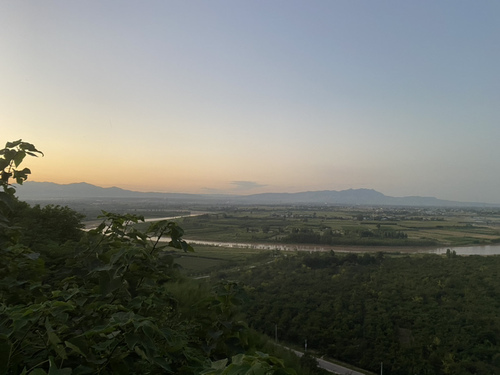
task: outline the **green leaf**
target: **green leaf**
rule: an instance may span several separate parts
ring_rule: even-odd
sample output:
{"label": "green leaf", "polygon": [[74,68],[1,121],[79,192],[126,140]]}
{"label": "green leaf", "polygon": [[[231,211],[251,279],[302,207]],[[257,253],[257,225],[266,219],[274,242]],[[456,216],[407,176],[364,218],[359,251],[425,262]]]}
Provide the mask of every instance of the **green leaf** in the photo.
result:
{"label": "green leaf", "polygon": [[186,242],[182,240],[181,242],[182,250],[185,252],[194,252],[194,248],[190,245],[186,243]]}
{"label": "green leaf", "polygon": [[89,354],[88,341],[84,338],[80,336],[76,337],[74,337],[65,342],[65,345],[79,354],[87,358]]}
{"label": "green leaf", "polygon": [[38,153],[42,155],[43,157],[44,153],[38,150],[37,150],[33,144],[25,142],[21,142],[23,143],[20,143],[19,148],[24,151],[30,151],[34,153]]}
{"label": "green leaf", "polygon": [[4,374],[7,373],[8,368],[7,367],[7,363],[9,362],[10,352],[11,354],[12,345],[8,340],[6,335],[1,335],[0,338],[0,374]]}
{"label": "green leaf", "polygon": [[72,369],[70,368],[58,369],[54,359],[55,358],[51,357],[49,359],[49,370],[48,375],[71,375],[72,373]]}
{"label": "green leaf", "polygon": [[47,331],[48,339],[48,340],[52,347],[56,352],[59,356],[59,357],[63,359],[67,359],[67,355],[65,350],[63,346],[59,344],[63,344],[59,337],[54,331],[51,326],[49,321],[47,317],[45,322],[45,326]]}
{"label": "green leaf", "polygon": [[[2,171],[1,174],[1,183],[5,185],[4,186],[8,184],[8,181],[12,175],[12,173],[7,173],[6,171]],[[5,190],[5,187],[4,188]]]}
{"label": "green leaf", "polygon": [[163,358],[159,357],[157,357],[153,359],[154,363],[156,364],[165,370],[169,372],[172,372],[172,370],[170,366],[167,361]]}
{"label": "green leaf", "polygon": [[127,345],[130,350],[133,350],[137,344],[141,339],[141,338],[138,334],[131,332],[125,334],[125,341]]}
{"label": "green leaf", "polygon": [[26,154],[24,151],[18,151],[15,156],[13,160],[14,162],[14,164],[17,168],[20,165],[24,158],[25,158]]}
{"label": "green leaf", "polygon": [[0,170],[2,170],[9,166],[10,163],[11,162],[3,158],[1,158],[0,161]]}
{"label": "green leaf", "polygon": [[31,174],[31,172],[29,168],[24,168],[24,169],[20,171],[18,170],[14,170],[13,174],[13,178],[16,179],[16,183],[22,185],[24,181],[28,178],[28,174]]}
{"label": "green leaf", "polygon": [[146,354],[139,346],[135,346],[134,351],[143,359],[148,360],[148,356]]}
{"label": "green leaf", "polygon": [[22,140],[23,139],[19,139],[19,140],[11,142],[7,142],[5,146],[5,148],[13,148],[21,144]]}
{"label": "green leaf", "polygon": [[246,356],[243,354],[239,354],[232,357],[232,364],[237,365],[242,365],[244,360]]}
{"label": "green leaf", "polygon": [[73,371],[72,375],[84,375],[93,374],[95,373],[95,369],[86,366],[80,365],[73,370]]}
{"label": "green leaf", "polygon": [[109,273],[105,272],[101,272],[100,275],[99,281],[100,289],[102,295],[107,295],[112,292],[119,288],[122,284],[123,283],[121,278],[120,277],[112,278],[112,277]]}
{"label": "green leaf", "polygon": [[132,311],[129,311],[125,312],[120,312],[116,313],[111,316],[111,322],[117,324],[121,326],[128,324],[129,322],[133,321],[135,315]]}
{"label": "green leaf", "polygon": [[17,151],[12,149],[8,149],[4,151],[5,158],[9,163],[9,165],[11,161],[13,161],[17,153]]}
{"label": "green leaf", "polygon": [[47,375],[47,372],[40,368],[37,368],[35,369],[28,374],[30,375]]}
{"label": "green leaf", "polygon": [[68,341],[66,341],[64,342],[67,347],[82,356],[86,358],[87,356],[79,347],[75,345]]}
{"label": "green leaf", "polygon": [[114,339],[110,339],[96,344],[91,347],[99,351],[104,351],[109,348],[112,344],[116,342]]}
{"label": "green leaf", "polygon": [[228,362],[228,361],[227,357],[226,359],[219,360],[215,362],[212,362],[211,367],[212,369],[219,370],[223,370],[226,366]]}

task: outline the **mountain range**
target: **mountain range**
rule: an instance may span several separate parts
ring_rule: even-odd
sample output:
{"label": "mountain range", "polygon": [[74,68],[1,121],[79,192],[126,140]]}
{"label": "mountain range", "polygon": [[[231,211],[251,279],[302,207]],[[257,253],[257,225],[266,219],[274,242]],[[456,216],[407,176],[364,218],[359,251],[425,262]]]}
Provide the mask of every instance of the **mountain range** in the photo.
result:
{"label": "mountain range", "polygon": [[199,194],[140,192],[127,190],[116,187],[104,188],[86,183],[59,184],[48,182],[37,182],[29,181],[17,187],[17,194],[20,199],[28,201],[55,201],[102,199],[159,199],[179,203],[184,202],[188,203],[235,204],[307,204],[316,205],[320,204],[337,205],[389,206],[438,207],[496,207],[500,205],[474,202],[462,202],[439,199],[434,197],[411,196],[403,197],[392,197],[371,189],[351,189],[339,191],[330,190],[320,191],[311,191],[295,193],[266,193],[247,195]]}

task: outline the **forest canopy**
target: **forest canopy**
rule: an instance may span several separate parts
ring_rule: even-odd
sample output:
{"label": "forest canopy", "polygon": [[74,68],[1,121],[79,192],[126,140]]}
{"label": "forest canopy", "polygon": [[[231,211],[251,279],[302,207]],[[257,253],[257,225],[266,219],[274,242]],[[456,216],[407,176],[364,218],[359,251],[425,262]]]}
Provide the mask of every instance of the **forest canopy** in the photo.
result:
{"label": "forest canopy", "polygon": [[279,339],[288,342],[303,343],[306,338],[309,347],[329,356],[375,372],[379,371],[382,361],[385,374],[495,374],[500,373],[500,256],[485,257],[477,256],[460,257],[450,251],[446,256],[430,255],[339,254],[332,253],[304,253],[277,257],[275,261],[264,266],[251,269],[242,274],[239,280],[246,284],[251,298],[245,305],[251,325],[261,331],[271,334],[277,325]]}

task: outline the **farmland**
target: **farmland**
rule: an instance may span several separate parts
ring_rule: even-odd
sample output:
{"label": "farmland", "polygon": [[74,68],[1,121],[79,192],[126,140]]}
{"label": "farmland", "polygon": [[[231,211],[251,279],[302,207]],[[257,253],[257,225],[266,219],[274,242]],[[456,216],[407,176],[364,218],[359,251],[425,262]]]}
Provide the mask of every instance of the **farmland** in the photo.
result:
{"label": "farmland", "polygon": [[186,239],[206,240],[225,242],[286,243],[302,243],[338,246],[364,246],[405,247],[426,246],[430,247],[449,246],[484,245],[500,242],[500,211],[496,209],[429,209],[407,208],[306,207],[258,206],[256,207],[230,207],[214,209],[203,215],[179,219],[179,224],[184,228]]}

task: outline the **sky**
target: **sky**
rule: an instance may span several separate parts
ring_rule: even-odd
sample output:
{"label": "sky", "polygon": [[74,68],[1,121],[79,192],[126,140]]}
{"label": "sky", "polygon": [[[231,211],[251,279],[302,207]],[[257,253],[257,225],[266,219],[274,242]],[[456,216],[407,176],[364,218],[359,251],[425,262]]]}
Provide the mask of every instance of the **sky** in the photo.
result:
{"label": "sky", "polygon": [[392,196],[420,195],[469,202],[500,203],[500,1],[476,1],[246,0],[152,0],[148,1],[110,0],[30,0],[20,1],[0,0],[0,144],[22,138],[44,152],[45,157],[26,159],[24,165],[32,170],[31,180],[61,183],[85,182],[105,187],[115,186],[138,191],[245,194],[370,188]]}

